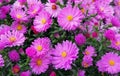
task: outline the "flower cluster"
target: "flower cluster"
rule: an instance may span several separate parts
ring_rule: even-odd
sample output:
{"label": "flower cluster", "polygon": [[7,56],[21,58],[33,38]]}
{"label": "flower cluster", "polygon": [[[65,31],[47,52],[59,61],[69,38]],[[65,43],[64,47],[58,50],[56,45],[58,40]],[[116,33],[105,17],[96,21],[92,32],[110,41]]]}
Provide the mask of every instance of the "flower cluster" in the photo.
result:
{"label": "flower cluster", "polygon": [[120,30],[120,0],[0,0],[0,68],[2,68],[0,75],[5,76],[30,76],[34,75],[49,76],[77,76],[75,75],[82,76],[91,76],[89,75],[97,76],[98,74],[103,76],[108,75],[114,75],[119,76],[120,71],[119,67],[120,67]]}

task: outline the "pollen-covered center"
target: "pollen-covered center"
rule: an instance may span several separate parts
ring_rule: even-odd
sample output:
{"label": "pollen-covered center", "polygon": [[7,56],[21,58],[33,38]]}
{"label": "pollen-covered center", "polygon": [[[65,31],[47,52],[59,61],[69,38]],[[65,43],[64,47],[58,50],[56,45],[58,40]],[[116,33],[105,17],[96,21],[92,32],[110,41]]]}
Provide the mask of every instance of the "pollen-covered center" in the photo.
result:
{"label": "pollen-covered center", "polygon": [[104,11],[104,7],[100,7],[100,10],[101,12]]}
{"label": "pollen-covered center", "polygon": [[86,55],[89,55],[90,53],[87,49],[85,52]]}
{"label": "pollen-covered center", "polygon": [[64,50],[61,54],[61,55],[64,59],[67,55],[67,54]]}
{"label": "pollen-covered center", "polygon": [[16,37],[13,36],[9,38],[10,42],[15,42],[16,41]]}
{"label": "pollen-covered center", "polygon": [[84,62],[83,65],[86,69],[88,66],[89,66],[87,62]]}
{"label": "pollen-covered center", "polygon": [[114,66],[115,65],[115,61],[113,60],[109,60],[109,64],[110,66]]}
{"label": "pollen-covered center", "polygon": [[57,9],[57,6],[56,5],[52,5],[52,9],[55,10]]}
{"label": "pollen-covered center", "polygon": [[120,1],[119,0],[118,5],[120,5]]}
{"label": "pollen-covered center", "polygon": [[46,23],[46,19],[44,17],[41,21],[42,24],[45,24]]}
{"label": "pollen-covered center", "polygon": [[114,44],[117,46],[119,46],[120,45],[120,41],[118,41]]}
{"label": "pollen-covered center", "polygon": [[39,66],[43,65],[42,64],[42,60],[41,59],[37,59],[39,60],[36,60],[36,64]]}
{"label": "pollen-covered center", "polygon": [[19,19],[23,17],[19,14],[17,14],[17,18]]}
{"label": "pollen-covered center", "polygon": [[22,26],[20,25],[18,25],[17,28],[17,30],[22,30]]}
{"label": "pollen-covered center", "polygon": [[68,21],[72,21],[73,20],[73,16],[72,15],[68,15],[67,18]]}
{"label": "pollen-covered center", "polygon": [[38,11],[35,9],[31,12],[34,14]]}
{"label": "pollen-covered center", "polygon": [[82,13],[85,13],[85,9],[83,7],[81,10]]}
{"label": "pollen-covered center", "polygon": [[38,45],[37,48],[38,51],[42,51],[42,46],[40,45]]}

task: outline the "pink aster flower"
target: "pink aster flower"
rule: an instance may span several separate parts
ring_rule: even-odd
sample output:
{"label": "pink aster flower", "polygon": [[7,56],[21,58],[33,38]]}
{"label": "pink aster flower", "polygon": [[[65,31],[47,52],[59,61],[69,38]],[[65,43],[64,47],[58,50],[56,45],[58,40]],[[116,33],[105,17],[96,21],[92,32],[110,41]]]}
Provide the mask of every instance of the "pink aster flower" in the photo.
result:
{"label": "pink aster flower", "polygon": [[97,4],[95,6],[97,10],[98,15],[99,15],[103,18],[111,18],[113,16],[114,12],[113,7],[109,5],[104,3],[104,1],[100,2],[99,1],[95,3]]}
{"label": "pink aster flower", "polygon": [[10,9],[10,5],[8,5],[0,7],[0,19],[5,19],[7,14],[8,13]]}
{"label": "pink aster flower", "polygon": [[117,50],[120,50],[120,34],[116,34],[115,37],[115,39],[113,40],[111,40],[111,47]]}
{"label": "pink aster flower", "polygon": [[118,27],[120,27],[120,21],[117,17],[113,17],[111,20],[112,25]]}
{"label": "pink aster flower", "polygon": [[50,56],[49,55],[45,55],[43,56],[37,56],[32,58],[30,62],[30,64],[29,64],[32,69],[32,72],[38,75],[39,74],[43,73],[47,70],[50,63]]}
{"label": "pink aster flower", "polygon": [[36,31],[41,32],[43,32],[50,28],[51,23],[52,25],[52,20],[50,14],[49,13],[45,11],[41,11],[38,16],[35,17],[34,24],[34,29],[35,27]]}
{"label": "pink aster flower", "polygon": [[10,15],[14,20],[19,21],[27,21],[28,18],[27,17],[26,12],[21,9],[11,9]]}
{"label": "pink aster flower", "polygon": [[20,73],[20,76],[31,76],[31,72],[28,70],[29,71],[24,71]]}
{"label": "pink aster flower", "polygon": [[3,67],[4,65],[4,60],[1,54],[0,55],[0,67]]}
{"label": "pink aster flower", "polygon": [[[65,30],[75,30],[78,26],[79,28],[80,23],[82,20],[83,16],[82,12],[80,12],[79,8],[75,7],[71,8],[73,7],[71,6],[67,5],[69,6],[63,8],[60,12],[58,16],[58,22],[61,27]],[[66,13],[66,11],[67,11],[67,12]]]}
{"label": "pink aster flower", "polygon": [[35,17],[40,11],[41,13],[42,8],[43,10],[43,5],[41,4],[36,4],[36,5],[29,7],[27,12],[31,18]]}
{"label": "pink aster flower", "polygon": [[53,3],[46,3],[46,5],[45,10],[50,13],[51,16],[52,14],[52,17],[57,17],[61,9],[60,8],[57,4]]}
{"label": "pink aster flower", "polygon": [[112,30],[106,30],[104,33],[104,35],[107,39],[112,40],[116,39],[115,38],[115,32]]}
{"label": "pink aster flower", "polygon": [[36,50],[36,54],[37,56],[46,54],[47,53],[50,51],[51,43],[49,38],[45,37],[43,38],[38,38],[33,41],[35,42],[32,42],[32,48],[33,46]]}
{"label": "pink aster flower", "polygon": [[95,4],[96,0],[83,0],[81,3],[81,8],[82,6],[81,12],[84,14],[86,14],[87,10],[89,15],[92,14],[96,14],[97,12],[95,8]]}
{"label": "pink aster flower", "polygon": [[106,53],[106,54],[102,56],[101,60],[98,61],[96,65],[97,65],[99,71],[106,72],[111,74],[115,74],[119,72],[120,72],[120,67],[119,69],[120,65],[119,62],[120,64],[120,55],[119,57],[117,53],[109,52],[110,53]]}
{"label": "pink aster flower", "polygon": [[87,68],[93,65],[92,61],[93,61],[92,57],[86,56],[83,57],[82,66],[85,68]]}
{"label": "pink aster flower", "polygon": [[87,46],[87,47],[83,53],[85,56],[90,56],[88,57],[96,56],[95,49],[93,46]]}
{"label": "pink aster flower", "polygon": [[79,70],[78,72],[78,76],[85,76],[85,71],[83,70]]}
{"label": "pink aster flower", "polygon": [[82,45],[86,42],[86,38],[83,34],[79,34],[75,36],[75,40],[78,45]]}
{"label": "pink aster flower", "polygon": [[56,69],[63,69],[68,70],[72,68],[71,66],[72,62],[76,60],[78,58],[77,54],[78,56],[78,50],[79,50],[74,42],[73,44],[72,42],[67,40],[68,41],[63,41],[62,43],[58,43],[55,47],[55,49],[53,49],[53,56],[52,63]]}
{"label": "pink aster flower", "polygon": [[12,30],[16,30],[20,32],[21,33],[26,33],[27,29],[24,25],[18,22],[14,21],[11,26]]}
{"label": "pink aster flower", "polygon": [[20,58],[19,53],[15,50],[13,50],[9,52],[8,55],[11,61],[16,62],[20,60]]}
{"label": "pink aster flower", "polygon": [[36,49],[33,47],[29,47],[26,49],[26,53],[28,57],[33,58],[34,57],[36,53]]}
{"label": "pink aster flower", "polygon": [[23,33],[19,33],[19,32],[15,30],[11,30],[6,33],[5,34],[3,37],[8,43],[7,47],[8,45],[8,47],[17,46],[23,45],[23,44],[25,40],[25,35],[24,37]]}

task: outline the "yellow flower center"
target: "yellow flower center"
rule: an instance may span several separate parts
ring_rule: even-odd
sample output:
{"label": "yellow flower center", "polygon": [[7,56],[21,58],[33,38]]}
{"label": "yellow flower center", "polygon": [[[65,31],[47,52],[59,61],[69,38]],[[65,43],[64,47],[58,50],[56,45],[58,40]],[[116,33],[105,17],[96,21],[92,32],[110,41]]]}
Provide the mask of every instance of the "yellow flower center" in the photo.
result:
{"label": "yellow flower center", "polygon": [[81,10],[82,13],[85,13],[85,9],[83,7]]}
{"label": "yellow flower center", "polygon": [[104,9],[102,6],[100,9],[101,12],[105,10]]}
{"label": "yellow flower center", "polygon": [[120,41],[118,41],[115,43],[117,47],[118,46],[120,45]]}
{"label": "yellow flower center", "polygon": [[46,19],[44,17],[41,21],[42,24],[45,24],[46,23]]}
{"label": "yellow flower center", "polygon": [[39,58],[36,62],[36,63],[38,66],[42,65],[42,60],[40,59]]}
{"label": "yellow flower center", "polygon": [[88,63],[84,62],[83,64],[84,68],[87,68],[88,67]]}
{"label": "yellow flower center", "polygon": [[110,59],[109,64],[110,66],[114,66],[115,65],[115,61],[111,60]]}
{"label": "yellow flower center", "polygon": [[119,0],[118,5],[120,5],[120,1]]}
{"label": "yellow flower center", "polygon": [[38,51],[42,51],[42,46],[40,45],[38,45],[37,48]]}
{"label": "yellow flower center", "polygon": [[22,26],[20,25],[18,25],[17,28],[17,30],[22,30]]}
{"label": "yellow flower center", "polygon": [[67,55],[67,54],[64,50],[61,55],[64,59]]}
{"label": "yellow flower center", "polygon": [[86,55],[89,55],[90,53],[87,49],[85,52]]}
{"label": "yellow flower center", "polygon": [[72,21],[73,20],[73,16],[72,15],[68,15],[67,18],[68,21]]}
{"label": "yellow flower center", "polygon": [[23,17],[19,14],[17,14],[17,18],[19,19]]}
{"label": "yellow flower center", "polygon": [[15,37],[11,37],[9,38],[10,42],[15,42],[16,40],[16,38]]}
{"label": "yellow flower center", "polygon": [[31,12],[34,14],[38,11],[35,9]]}

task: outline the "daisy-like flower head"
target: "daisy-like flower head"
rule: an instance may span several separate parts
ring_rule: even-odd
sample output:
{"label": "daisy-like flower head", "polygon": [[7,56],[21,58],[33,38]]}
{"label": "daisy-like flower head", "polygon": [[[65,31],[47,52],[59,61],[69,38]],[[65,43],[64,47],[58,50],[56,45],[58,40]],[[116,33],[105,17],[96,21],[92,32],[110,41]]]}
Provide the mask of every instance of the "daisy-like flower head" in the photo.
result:
{"label": "daisy-like flower head", "polygon": [[113,40],[111,40],[111,47],[117,50],[120,50],[120,34],[116,34],[115,37],[115,39]]}
{"label": "daisy-like flower head", "polygon": [[26,49],[26,53],[28,57],[33,58],[34,57],[36,53],[36,49],[33,47],[29,47]]}
{"label": "daisy-like flower head", "polygon": [[49,55],[46,55],[42,56],[36,56],[31,59],[30,64],[29,64],[32,69],[32,72],[36,74],[40,74],[45,72],[47,70],[50,63],[50,56]]}
{"label": "daisy-like flower head", "polygon": [[120,64],[120,55],[119,57],[117,53],[109,52],[110,53],[106,53],[106,54],[102,56],[101,60],[98,61],[96,65],[97,65],[99,71],[106,72],[107,72],[111,74],[115,74],[119,72],[120,72],[120,67],[119,69],[120,65],[119,62]]}
{"label": "daisy-like flower head", "polygon": [[23,24],[19,24],[21,23],[14,21],[16,22],[13,22],[11,26],[12,30],[16,30],[20,32],[21,33],[26,33],[27,29],[26,28]]}
{"label": "daisy-like flower head", "polygon": [[57,17],[61,9],[60,8],[57,4],[53,3],[46,3],[46,5],[45,10],[50,13],[51,16],[52,14],[52,17]]}
{"label": "daisy-like flower head", "polygon": [[11,61],[15,62],[19,61],[20,57],[19,53],[15,50],[13,50],[9,52],[8,55]]}
{"label": "daisy-like flower head", "polygon": [[87,14],[86,13],[88,10],[88,14],[96,14],[97,10],[96,12],[95,6],[94,6],[96,1],[94,0],[83,0],[81,3],[81,7],[82,7],[81,11],[83,14]]}
{"label": "daisy-like flower head", "polygon": [[10,14],[13,19],[17,21],[27,21],[28,17],[27,18],[26,12],[21,9],[11,9],[11,10]]}
{"label": "daisy-like flower head", "polygon": [[95,5],[98,15],[99,15],[103,18],[111,18],[113,16],[114,12],[113,7],[109,5],[104,3],[104,2],[103,0],[100,4],[99,0],[98,3],[97,1]]}
{"label": "daisy-like flower head", "polygon": [[68,41],[63,41],[63,43],[58,43],[55,47],[55,49],[53,49],[53,56],[52,63],[56,69],[63,69],[67,70],[71,69],[71,66],[72,62],[76,60],[78,56],[77,57],[78,53],[78,49],[79,50],[74,42],[73,44],[72,42],[67,40]]}
{"label": "daisy-like flower head", "polygon": [[44,7],[43,4],[36,4],[36,5],[29,7],[27,12],[31,18],[36,16],[43,8]]}
{"label": "daisy-like flower head", "polygon": [[83,53],[85,56],[90,56],[88,57],[96,56],[95,49],[93,46],[87,46],[87,47]]}
{"label": "daisy-like flower head", "polygon": [[41,32],[45,32],[48,28],[49,30],[51,23],[52,25],[52,20],[50,14],[49,13],[45,11],[41,11],[38,16],[35,17],[34,24],[34,28],[37,30],[35,31]]}
{"label": "daisy-like flower head", "polygon": [[5,34],[2,38],[3,40],[3,37],[6,42],[7,40],[7,46],[10,47],[23,45],[23,44],[25,40],[25,35],[24,37],[23,33],[21,33],[15,30],[11,30],[6,33]]}
{"label": "daisy-like flower head", "polygon": [[83,34],[79,34],[75,36],[75,40],[78,45],[82,45],[86,42],[86,38]]}
{"label": "daisy-like flower head", "polygon": [[87,68],[93,65],[92,62],[93,61],[92,57],[86,56],[83,57],[82,66],[85,68]]}
{"label": "daisy-like flower head", "polygon": [[[68,4],[68,6],[63,8],[60,12],[58,16],[58,22],[61,27],[65,30],[74,30],[79,26],[81,21],[82,21],[83,16],[82,12],[80,12],[79,8],[70,6]],[[66,13],[66,11],[67,11],[67,12]]]}
{"label": "daisy-like flower head", "polygon": [[33,41],[35,42],[32,42],[32,48],[33,46],[36,50],[36,54],[37,56],[42,55],[43,55],[49,52],[50,50],[51,43],[49,38],[45,37],[46,38],[38,38]]}
{"label": "daisy-like flower head", "polygon": [[116,35],[115,31],[111,30],[106,30],[104,33],[104,35],[107,39],[112,40],[116,39],[115,38],[115,33]]}

